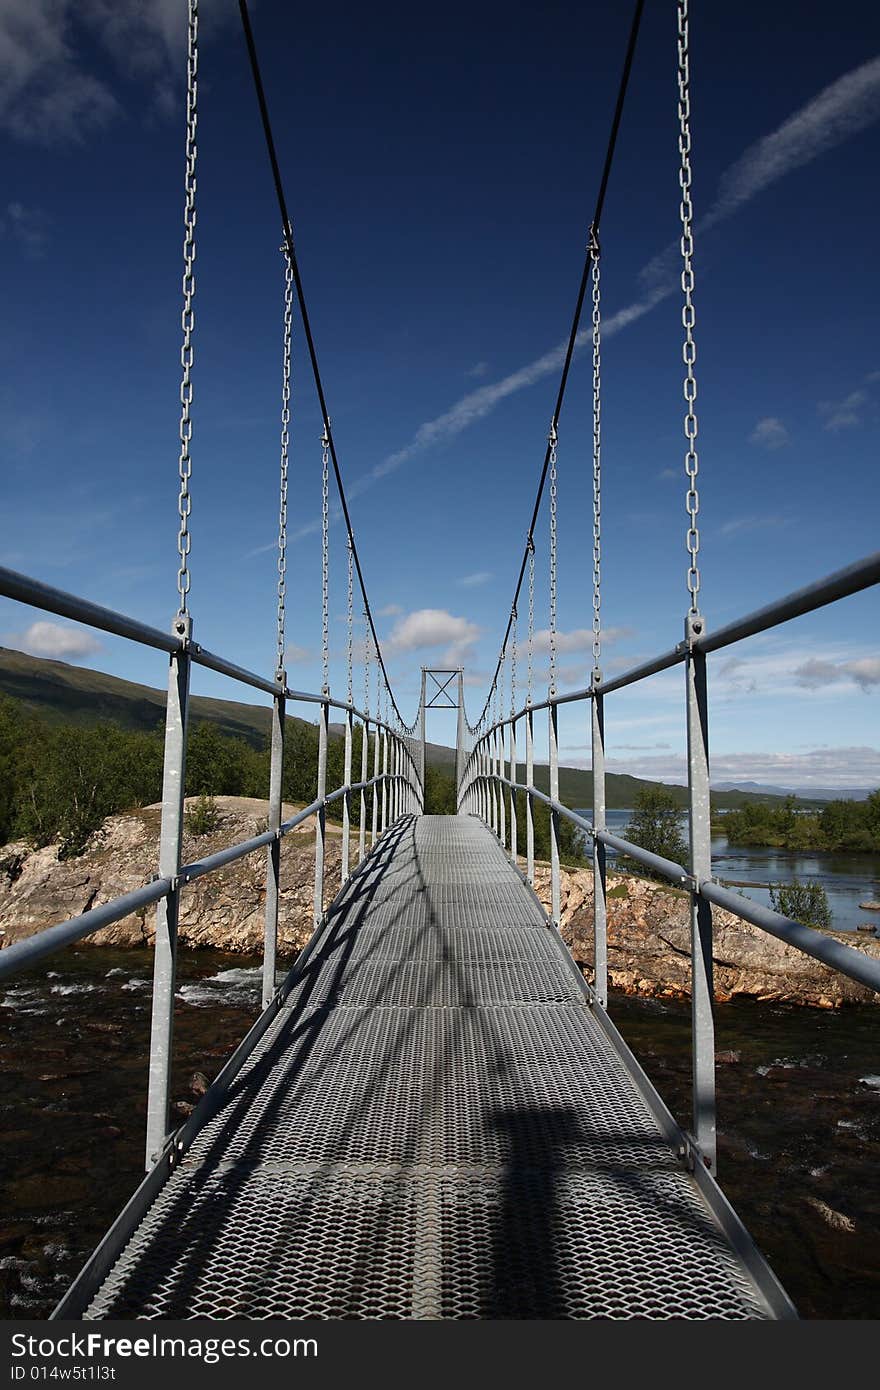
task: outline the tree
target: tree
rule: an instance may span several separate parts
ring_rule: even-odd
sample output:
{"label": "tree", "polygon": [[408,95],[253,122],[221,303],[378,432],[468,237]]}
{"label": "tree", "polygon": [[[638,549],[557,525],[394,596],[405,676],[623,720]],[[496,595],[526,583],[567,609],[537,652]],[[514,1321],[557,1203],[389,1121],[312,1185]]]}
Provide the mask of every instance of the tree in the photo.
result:
{"label": "tree", "polygon": [[830,929],[832,925],[832,914],[825,888],[818,883],[802,884],[795,880],[789,884],[770,884],[770,903],[772,908],[783,915],[808,926],[819,928]]}
{"label": "tree", "polygon": [[[670,793],[661,786],[644,788],[636,794],[633,815],[626,827],[624,838],[637,845],[657,855],[683,865],[687,863],[688,849],[680,828],[680,811]],[[620,867],[629,872],[634,871],[666,882],[663,875],[646,868],[632,858],[622,861]]]}

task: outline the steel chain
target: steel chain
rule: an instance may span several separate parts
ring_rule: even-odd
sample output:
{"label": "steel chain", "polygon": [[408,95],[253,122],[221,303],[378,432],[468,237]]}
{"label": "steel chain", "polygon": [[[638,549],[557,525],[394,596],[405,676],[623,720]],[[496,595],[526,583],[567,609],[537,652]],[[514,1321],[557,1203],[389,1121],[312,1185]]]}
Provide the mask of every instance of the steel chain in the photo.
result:
{"label": "steel chain", "polygon": [[322,693],[327,696],[330,692],[329,677],[329,434],[326,424],[322,436]]}
{"label": "steel chain", "polygon": [[600,289],[600,248],[595,231],[591,228],[590,244],[592,263],[592,333],[593,355],[593,649],[594,672],[599,671],[601,651],[601,312]]}
{"label": "steel chain", "polygon": [[179,432],[180,444],[179,467],[179,526],[178,543],[179,565],[177,582],[180,615],[187,614],[190,583],[188,562],[191,546],[189,523],[191,508],[190,482],[192,469],[190,450],[192,435],[192,422],[190,413],[193,397],[191,374],[193,363],[193,344],[195,277],[193,268],[196,255],[195,230],[196,220],[197,90],[198,42],[198,0],[189,0],[188,16],[186,165],[183,258],[184,256],[181,365],[182,375],[180,395],[181,411]]}
{"label": "steel chain", "polygon": [[697,613],[700,582],[698,559],[700,543],[698,526],[699,496],[696,485],[699,464],[695,443],[698,430],[696,408],[697,383],[694,370],[696,355],[694,336],[695,317],[693,301],[694,278],[693,263],[693,212],[691,196],[691,150],[689,72],[689,31],[688,0],[678,0],[678,78],[679,94],[678,109],[680,129],[679,146],[681,159],[680,178],[681,193],[680,214],[682,227],[681,248],[683,263],[681,282],[684,299],[682,322],[684,329],[683,360],[685,365],[684,396],[686,404],[684,431],[687,442],[685,465],[688,481],[686,504],[689,521],[686,544],[689,555],[687,585],[690,597],[690,612]]}
{"label": "steel chain", "polygon": [[531,707],[533,688],[533,659],[534,637],[534,606],[535,584],[535,548],[533,539],[530,534],[528,541],[529,556],[528,595],[528,631],[527,654],[527,705]]}
{"label": "steel chain", "polygon": [[353,548],[350,536],[348,542],[347,602],[347,679],[348,703],[353,705]]}
{"label": "steel chain", "polygon": [[285,663],[285,623],[286,583],[287,516],[291,375],[291,352],[293,285],[292,268],[285,243],[280,249],[285,258],[285,285],[283,331],[283,363],[280,453],[280,489],[278,567],[277,669],[279,674],[283,671]]}
{"label": "steel chain", "polygon": [[367,611],[365,607],[363,611],[364,625],[364,713],[368,720],[370,711],[370,674],[371,652],[371,636],[369,628]]}
{"label": "steel chain", "polygon": [[511,718],[516,714],[517,675],[517,633],[518,615],[516,606],[514,606],[511,613],[512,638],[511,651]]}
{"label": "steel chain", "polygon": [[549,437],[549,517],[550,521],[549,560],[549,696],[556,695],[556,660],[557,600],[557,430],[555,421],[551,423]]}

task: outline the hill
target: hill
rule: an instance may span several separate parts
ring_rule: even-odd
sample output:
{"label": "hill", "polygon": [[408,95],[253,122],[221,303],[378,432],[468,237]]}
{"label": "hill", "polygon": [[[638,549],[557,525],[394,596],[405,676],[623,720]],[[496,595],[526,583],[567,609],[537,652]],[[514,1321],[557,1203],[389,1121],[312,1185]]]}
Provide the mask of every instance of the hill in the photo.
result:
{"label": "hill", "polygon": [[[0,691],[17,699],[50,721],[90,725],[106,719],[128,730],[144,732],[155,729],[164,719],[166,692],[86,668],[35,657],[0,647]],[[271,727],[269,707],[193,695],[191,703],[192,723],[212,722],[224,733],[242,738],[255,748],[264,747]],[[561,800],[572,808],[592,806],[592,772],[561,766],[559,774]],[[608,808],[631,808],[638,791],[658,784],[627,775],[608,773],[605,783]],[[736,809],[748,802],[779,804],[783,797],[756,791],[716,791],[711,794],[714,810]],[[455,750],[428,742],[426,750],[428,764],[450,775],[454,774]],[[535,764],[535,785],[545,792],[549,790],[549,771],[546,764]],[[687,807],[687,788],[678,785],[663,784],[678,805]],[[334,723],[330,731],[339,737],[343,726]],[[314,723],[301,718],[299,723]],[[814,802],[803,800],[804,807]]]}

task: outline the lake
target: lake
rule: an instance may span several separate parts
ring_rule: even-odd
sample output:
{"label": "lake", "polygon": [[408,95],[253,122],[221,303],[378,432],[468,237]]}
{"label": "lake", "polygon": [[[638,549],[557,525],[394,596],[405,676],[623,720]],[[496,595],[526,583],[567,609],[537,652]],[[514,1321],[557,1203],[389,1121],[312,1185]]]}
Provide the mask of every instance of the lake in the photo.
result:
{"label": "lake", "polygon": [[[725,836],[719,836],[712,839],[713,875],[726,882],[733,880],[750,886],[739,889],[747,896],[768,906],[770,898],[767,883],[790,883],[794,880],[820,884],[825,888],[833,917],[833,928],[855,932],[860,924],[874,923],[880,928],[880,913],[861,910],[859,904],[866,901],[880,902],[880,858],[871,854],[799,852],[766,847],[729,845]],[[607,828],[621,837],[633,812],[628,809],[613,809],[606,813]],[[682,832],[687,839],[687,815],[681,817]],[[580,809],[577,813],[591,820],[592,811]]]}

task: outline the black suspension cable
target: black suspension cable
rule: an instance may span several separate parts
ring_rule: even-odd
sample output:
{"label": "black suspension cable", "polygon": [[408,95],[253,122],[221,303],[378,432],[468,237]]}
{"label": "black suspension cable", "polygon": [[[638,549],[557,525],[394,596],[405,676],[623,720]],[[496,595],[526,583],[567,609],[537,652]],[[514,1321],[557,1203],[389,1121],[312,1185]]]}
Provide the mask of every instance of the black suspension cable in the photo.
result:
{"label": "black suspension cable", "polygon": [[402,725],[407,727],[396,701],[384,662],[367,593],[346,499],[313,337],[294,245],[294,241],[255,43],[246,0],[239,0],[239,7],[262,123],[288,255],[292,271],[317,394],[342,510],[367,617],[374,642],[377,657],[393,707]]}
{"label": "black suspension cable", "polygon": [[[562,408],[593,259],[593,245],[598,243],[598,233],[606,196],[645,0],[636,0],[605,158],[571,327],[549,433],[552,437],[556,432]],[[540,478],[513,600],[498,660],[486,700],[476,724],[480,724],[490,705],[493,690],[497,681],[516,612],[547,477],[552,446],[548,440]]]}

